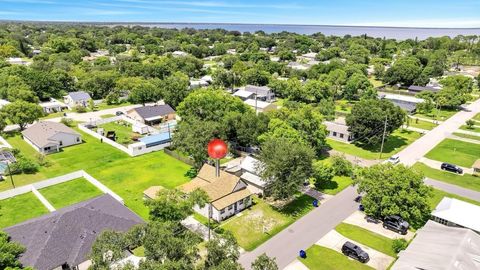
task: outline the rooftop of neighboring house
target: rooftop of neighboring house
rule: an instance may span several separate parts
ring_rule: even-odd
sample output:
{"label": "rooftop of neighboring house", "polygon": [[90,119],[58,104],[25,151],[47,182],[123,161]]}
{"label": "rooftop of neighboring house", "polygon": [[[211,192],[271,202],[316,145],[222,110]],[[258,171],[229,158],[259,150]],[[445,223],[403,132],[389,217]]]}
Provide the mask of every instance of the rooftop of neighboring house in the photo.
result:
{"label": "rooftop of neighboring house", "polygon": [[437,92],[441,90],[442,89],[438,87],[426,86],[422,86],[412,85],[407,89],[410,91],[417,92],[426,91]]}
{"label": "rooftop of neighboring house", "polygon": [[145,106],[135,108],[130,110],[129,112],[134,111],[144,119],[146,120],[149,119],[161,116],[163,116],[175,113],[175,111],[170,105],[166,104],[163,105]]}
{"label": "rooftop of neighboring house", "polygon": [[266,102],[259,100],[252,99],[248,99],[244,101],[244,103],[254,108],[263,109],[267,108],[269,106],[275,106],[276,108],[276,105],[272,103]]}
{"label": "rooftop of neighboring house", "polygon": [[480,253],[480,236],[471,230],[463,228],[449,227],[432,221],[428,221],[425,226],[417,231],[416,236],[409,245],[406,250],[401,251],[397,260],[391,269],[396,270],[438,269],[459,270],[475,270],[480,269],[480,260],[477,258]]}
{"label": "rooftop of neighboring house", "polygon": [[80,134],[71,128],[61,123],[54,122],[50,121],[41,121],[32,125],[22,132],[22,135],[25,137],[37,146],[42,147],[46,146],[50,144],[56,144],[56,141],[51,140],[52,137],[60,133],[71,134],[81,136]]}
{"label": "rooftop of neighboring house", "polygon": [[17,242],[26,247],[26,251],[20,258],[20,262],[25,266],[30,266],[39,270],[49,270],[67,264],[71,267],[76,266],[85,261],[97,236],[106,230],[123,231],[127,231],[133,226],[144,222],[142,219],[122,204],[109,195],[106,194],[86,201],[69,206],[56,211],[7,228],[4,231],[10,236],[12,241]]}
{"label": "rooftop of neighboring house", "polygon": [[267,86],[261,86],[247,85],[244,90],[251,93],[254,93],[259,96],[267,96],[271,91],[271,89]]}
{"label": "rooftop of neighboring house", "polygon": [[335,122],[331,121],[324,121],[324,123],[326,127],[327,130],[331,132],[335,132],[343,134],[349,134],[348,127],[344,122],[338,121],[336,120]]}
{"label": "rooftop of neighboring house", "polygon": [[441,201],[432,212],[432,216],[433,216],[449,221],[466,228],[469,228],[475,231],[480,232],[480,206],[472,204],[459,200],[452,198],[444,197]]}
{"label": "rooftop of neighboring house", "polygon": [[394,100],[406,102],[413,103],[415,104],[424,102],[424,99],[415,97],[413,96],[402,95],[396,94],[383,93],[378,95],[380,96],[378,97],[390,100]]}
{"label": "rooftop of neighboring house", "polygon": [[78,92],[69,92],[67,96],[68,96],[74,101],[81,101],[90,100],[91,98],[90,94],[86,93],[88,92],[80,91],[76,91]]}
{"label": "rooftop of neighboring house", "polygon": [[209,197],[212,204],[216,209],[220,210],[238,201],[251,195],[251,192],[247,189],[245,184],[241,181],[239,177],[220,170],[220,174],[217,178],[215,167],[207,164],[204,164],[194,179],[179,187],[185,192],[191,192],[197,189],[201,189],[205,191]]}

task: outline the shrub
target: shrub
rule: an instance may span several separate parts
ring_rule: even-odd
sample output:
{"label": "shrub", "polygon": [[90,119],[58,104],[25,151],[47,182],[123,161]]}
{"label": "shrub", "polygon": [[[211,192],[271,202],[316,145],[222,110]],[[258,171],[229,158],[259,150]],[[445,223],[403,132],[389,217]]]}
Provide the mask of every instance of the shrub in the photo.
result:
{"label": "shrub", "polygon": [[62,118],[61,118],[60,122],[65,125],[69,127],[72,127],[73,125],[73,120],[69,118],[64,118],[66,117]]}
{"label": "shrub", "polygon": [[470,119],[466,121],[466,126],[467,124],[468,129],[473,129],[475,124],[475,123],[476,122],[471,119]]}
{"label": "shrub", "polygon": [[47,160],[45,155],[40,153],[39,152],[36,156],[36,158],[38,165],[45,167],[47,167],[51,165],[49,160]]}
{"label": "shrub", "polygon": [[351,175],[353,170],[353,166],[351,162],[346,159],[343,155],[333,155],[331,158],[331,162],[333,170],[335,175],[340,176],[349,176]]}
{"label": "shrub", "polygon": [[84,113],[86,112],[86,108],[82,106],[79,105],[75,107],[74,110],[78,113]]}
{"label": "shrub", "polygon": [[324,184],[330,182],[333,178],[335,174],[332,166],[325,164],[321,162],[315,162],[313,166],[313,171],[314,171],[313,175],[315,184],[316,187],[320,189]]}
{"label": "shrub", "polygon": [[392,247],[395,252],[395,253],[399,253],[401,251],[406,249],[408,245],[408,243],[405,239],[401,238],[399,239],[394,239],[392,243]]}
{"label": "shrub", "polygon": [[11,164],[10,166],[10,170],[9,174],[21,174],[19,173],[32,174],[38,172],[39,166],[33,161],[32,160],[22,156],[20,156],[15,163]]}

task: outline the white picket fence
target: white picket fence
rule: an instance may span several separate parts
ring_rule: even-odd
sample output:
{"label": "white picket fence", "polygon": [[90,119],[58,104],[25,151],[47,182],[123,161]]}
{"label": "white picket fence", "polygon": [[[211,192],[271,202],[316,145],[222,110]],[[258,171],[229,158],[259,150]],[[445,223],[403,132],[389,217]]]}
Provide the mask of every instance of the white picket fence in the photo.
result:
{"label": "white picket fence", "polygon": [[[27,193],[32,192],[36,195],[35,191],[44,188],[77,179],[82,177],[92,184],[104,193],[108,194],[123,204],[123,199],[118,195],[89,174],[82,170],[64,175],[58,177],[52,178],[31,184],[0,192],[0,200],[11,198],[19,195]],[[43,202],[39,196],[39,199]],[[51,209],[46,205],[47,208]]]}

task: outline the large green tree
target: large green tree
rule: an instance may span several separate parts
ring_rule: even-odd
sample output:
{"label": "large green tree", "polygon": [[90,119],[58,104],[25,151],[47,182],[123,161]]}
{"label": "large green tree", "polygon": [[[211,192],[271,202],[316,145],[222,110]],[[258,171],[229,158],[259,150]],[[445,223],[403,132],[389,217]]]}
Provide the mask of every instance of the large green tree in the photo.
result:
{"label": "large green tree", "polygon": [[432,195],[432,188],[423,183],[424,176],[420,173],[411,168],[400,165],[395,166],[389,163],[384,164],[380,164],[358,171],[354,180],[358,185],[358,192],[365,192],[362,202],[366,214],[378,218],[382,218],[391,215],[399,215],[411,224],[415,228],[420,228],[429,219],[431,211],[429,204],[429,199]]}
{"label": "large green tree", "polygon": [[189,80],[188,76],[180,72],[177,72],[169,76],[163,80],[161,85],[162,87],[163,97],[165,102],[174,108],[175,108],[187,97],[190,92],[189,85]]}
{"label": "large green tree", "polygon": [[392,66],[391,68],[387,70],[385,74],[383,79],[385,83],[394,84],[398,83],[409,86],[414,83],[415,80],[421,75],[422,71],[422,67],[420,62],[417,58],[413,57],[402,57],[397,60]]}
{"label": "large green tree", "polygon": [[25,128],[27,124],[30,124],[39,119],[43,114],[43,109],[38,105],[33,103],[29,103],[24,101],[15,101],[3,107],[2,111],[9,121],[14,124],[19,124],[21,131]]}
{"label": "large green tree", "polygon": [[269,257],[264,253],[258,257],[257,258],[252,264],[252,270],[278,270],[278,266],[276,263],[275,258],[271,258]]}
{"label": "large green tree", "polygon": [[281,137],[273,137],[265,141],[261,146],[261,150],[259,156],[259,160],[265,164],[260,173],[263,179],[267,179],[269,187],[269,195],[276,199],[287,199],[294,195],[305,181],[312,175],[312,163],[314,155],[312,149],[305,144],[293,141],[287,138]]}
{"label": "large green tree", "polygon": [[[387,100],[383,99],[363,99],[353,105],[352,112],[346,118],[346,124],[348,125],[350,133],[353,135],[355,141],[369,145],[374,145],[380,143],[385,130],[385,138],[387,138],[393,131],[397,129],[403,124],[405,117],[405,112],[399,107]],[[385,129],[385,120],[387,124]]]}
{"label": "large green tree", "polygon": [[20,269],[21,264],[18,260],[19,256],[24,252],[25,252],[25,248],[18,244],[10,241],[8,235],[4,232],[0,230],[0,269]]}

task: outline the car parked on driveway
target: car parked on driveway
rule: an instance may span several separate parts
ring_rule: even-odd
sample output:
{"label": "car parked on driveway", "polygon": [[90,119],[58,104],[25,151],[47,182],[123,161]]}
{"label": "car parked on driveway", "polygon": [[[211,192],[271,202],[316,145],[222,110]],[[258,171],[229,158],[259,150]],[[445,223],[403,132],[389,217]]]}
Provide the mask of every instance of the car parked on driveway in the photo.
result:
{"label": "car parked on driveway", "polygon": [[363,263],[365,263],[369,261],[369,255],[358,246],[348,241],[343,244],[342,249],[342,253],[347,256],[359,261]]}
{"label": "car parked on driveway", "polygon": [[383,228],[391,230],[397,232],[403,235],[407,234],[408,229],[409,227],[409,223],[404,220],[399,216],[395,215],[391,215],[384,218],[383,223]]}
{"label": "car parked on driveway", "polygon": [[392,164],[394,165],[399,163],[400,162],[400,158],[399,155],[394,155],[390,157],[387,161],[387,162]]}
{"label": "car parked on driveway", "polygon": [[441,165],[441,169],[444,170],[460,174],[463,174],[463,169],[453,164],[447,163],[442,163]]}

